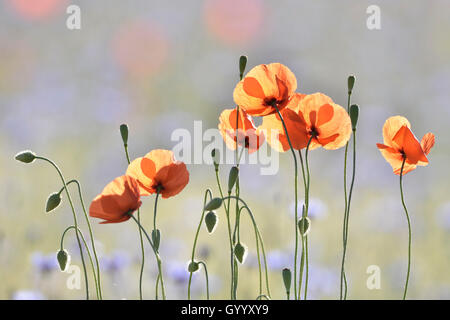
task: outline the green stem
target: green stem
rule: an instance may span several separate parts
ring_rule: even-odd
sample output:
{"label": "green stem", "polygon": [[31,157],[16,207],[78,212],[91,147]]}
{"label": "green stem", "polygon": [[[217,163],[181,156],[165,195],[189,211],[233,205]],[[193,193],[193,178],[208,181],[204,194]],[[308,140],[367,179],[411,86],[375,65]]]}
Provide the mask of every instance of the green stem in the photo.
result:
{"label": "green stem", "polygon": [[164,285],[164,283],[162,275],[162,265],[161,260],[159,254],[154,245],[151,239],[148,234],[137,219],[133,214],[129,214],[130,217],[135,221],[138,226],[143,232],[151,247],[155,255],[157,262],[159,277],[160,275],[161,288],[163,300],[166,300],[165,290]]}
{"label": "green stem", "polygon": [[[85,239],[80,229],[78,227],[78,231],[84,244],[86,251],[87,251],[90,262],[93,272],[94,280],[96,285],[97,295],[99,294],[97,284],[96,268],[95,268],[91,254],[89,248]],[[75,226],[72,225],[72,226],[67,227],[64,231],[61,238],[60,245],[61,250],[65,249],[64,248],[64,242],[65,236],[68,231],[72,229],[76,230]]]}
{"label": "green stem", "polygon": [[[157,208],[158,200],[160,193],[160,189],[158,186],[157,190],[154,207],[154,213],[153,224],[155,235],[156,233],[156,229],[157,231],[156,224]],[[162,274],[160,270],[158,276],[160,281],[156,281],[155,288],[156,296],[158,296],[158,287],[161,282],[161,284],[163,283],[162,278]],[[161,244],[160,238],[159,241],[158,248],[155,247],[156,252],[159,254],[159,248]],[[161,259],[160,258],[160,263],[162,263]]]}
{"label": "green stem", "polygon": [[207,300],[211,299],[210,298],[209,291],[209,279],[206,263],[202,262],[204,261],[199,261],[199,264],[202,264],[204,268],[205,272],[206,288],[207,296]]}
{"label": "green stem", "polygon": [[401,199],[403,207],[405,211],[406,216],[408,225],[409,238],[408,245],[408,265],[406,279],[404,290],[403,299],[404,301],[406,298],[407,292],[410,274],[411,258],[411,245],[412,239],[411,224],[410,219],[406,205],[404,199],[403,188],[402,183],[404,164],[405,166],[406,157],[404,156],[400,173],[400,187]]}
{"label": "green stem", "polygon": [[56,169],[64,187],[73,215],[74,225],[76,228],[76,236],[83,268],[85,278],[86,294],[86,299],[89,300],[89,290],[87,272],[83,254],[82,247],[80,239],[80,235],[78,227],[78,223],[76,214],[74,206],[63,175],[61,171],[57,165],[51,160],[47,158],[38,156],[36,156],[36,159],[39,159],[45,161],[49,163]]}
{"label": "green stem", "polygon": [[[209,194],[210,201],[212,198],[212,193],[210,189],[207,189],[205,192],[202,213],[196,232],[193,245],[191,257],[191,262],[194,262],[195,252],[199,234],[200,230],[202,224],[204,219],[205,209],[207,197]],[[190,300],[191,296],[191,285],[193,272],[190,272],[189,280],[188,285],[188,300]]]}
{"label": "green stem", "polygon": [[[90,236],[91,244],[96,264],[96,269],[97,275],[96,286],[98,293],[98,299],[102,299],[101,279],[100,272],[100,266],[95,246],[95,242],[93,233],[89,218],[87,212],[82,194],[81,186],[78,180],[74,179],[69,181],[66,185],[68,185],[72,183],[76,183],[78,191],[80,201],[86,222],[87,223]],[[60,191],[59,193],[63,192],[64,186]],[[87,248],[89,256],[91,254],[90,253],[88,249]],[[81,235],[81,230],[80,233]]]}
{"label": "green stem", "polygon": [[297,268],[298,246],[298,233],[299,233],[297,224],[298,222],[298,182],[298,171],[297,158],[289,136],[287,128],[283,118],[276,104],[273,105],[282,123],[286,136],[294,161],[294,171],[295,169],[294,184],[295,218],[295,224],[294,222],[295,230],[295,238],[294,261],[294,295],[297,299]]}

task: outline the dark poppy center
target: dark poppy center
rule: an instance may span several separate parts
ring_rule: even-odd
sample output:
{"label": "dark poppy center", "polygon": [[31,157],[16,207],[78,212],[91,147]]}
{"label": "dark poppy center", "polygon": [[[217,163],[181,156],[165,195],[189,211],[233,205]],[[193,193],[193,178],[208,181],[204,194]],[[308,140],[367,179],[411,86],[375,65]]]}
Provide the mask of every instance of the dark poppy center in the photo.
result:
{"label": "dark poppy center", "polygon": [[152,188],[156,190],[158,192],[156,193],[160,193],[163,189],[164,191],[164,188],[162,184],[163,183],[157,182],[156,184],[152,185]]}

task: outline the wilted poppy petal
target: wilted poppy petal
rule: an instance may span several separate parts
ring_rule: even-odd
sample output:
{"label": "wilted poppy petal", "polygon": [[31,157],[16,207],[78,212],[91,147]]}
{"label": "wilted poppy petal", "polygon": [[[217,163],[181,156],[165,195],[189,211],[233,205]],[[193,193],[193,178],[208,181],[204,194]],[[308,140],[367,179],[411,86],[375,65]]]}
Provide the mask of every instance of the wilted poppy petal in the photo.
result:
{"label": "wilted poppy petal", "polygon": [[421,146],[425,154],[428,155],[432,147],[434,146],[435,142],[435,137],[433,133],[428,133],[426,134],[425,134],[421,141]]}

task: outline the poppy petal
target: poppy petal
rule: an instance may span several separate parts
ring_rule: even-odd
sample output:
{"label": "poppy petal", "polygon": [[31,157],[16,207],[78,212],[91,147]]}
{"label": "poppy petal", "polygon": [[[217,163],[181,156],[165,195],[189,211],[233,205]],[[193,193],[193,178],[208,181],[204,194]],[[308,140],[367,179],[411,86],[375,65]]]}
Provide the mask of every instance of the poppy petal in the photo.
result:
{"label": "poppy petal", "polygon": [[425,154],[428,155],[432,147],[434,146],[435,142],[435,137],[433,133],[428,133],[426,134],[425,134],[421,141],[421,146]]}
{"label": "poppy petal", "polygon": [[420,161],[428,164],[428,161],[419,142],[409,128],[404,124],[399,130],[392,140],[403,150],[409,163],[414,164],[418,164],[416,163]]}
{"label": "poppy petal", "polygon": [[255,78],[251,77],[245,77],[243,81],[243,88],[246,93],[251,96],[257,98],[264,99],[265,97],[264,91],[259,82]]}

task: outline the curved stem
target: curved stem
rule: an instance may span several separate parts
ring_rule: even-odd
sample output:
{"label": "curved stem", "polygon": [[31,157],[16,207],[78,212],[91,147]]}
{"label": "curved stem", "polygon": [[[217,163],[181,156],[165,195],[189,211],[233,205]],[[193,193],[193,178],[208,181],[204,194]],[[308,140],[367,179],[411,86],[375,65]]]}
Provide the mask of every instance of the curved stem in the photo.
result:
{"label": "curved stem", "polygon": [[[212,193],[210,189],[206,189],[204,197],[203,208],[201,218],[197,228],[194,240],[191,257],[191,262],[194,262],[195,252],[199,234],[200,230],[202,224],[204,219],[205,209],[207,197],[209,194],[210,201],[212,198]],[[190,300],[191,294],[191,285],[193,272],[190,272],[190,274],[188,284],[188,300]],[[209,294],[208,292],[208,296],[209,298]]]}
{"label": "curved stem", "polygon": [[[153,229],[156,235],[156,229],[157,231],[156,224],[157,208],[158,200],[160,193],[160,189],[158,186],[157,190],[154,207],[154,212],[153,223],[154,229]],[[159,274],[158,277],[160,281],[157,280],[155,286],[156,297],[157,295],[158,297],[158,287],[160,283],[163,284],[163,282],[161,270],[159,270]],[[159,248],[161,243],[159,238],[158,248],[155,247],[156,252],[159,254]],[[159,261],[160,264],[162,264],[161,258]]]}
{"label": "curved stem", "polygon": [[89,300],[89,289],[87,273],[86,267],[83,254],[82,247],[80,239],[80,235],[78,227],[78,223],[76,214],[72,199],[69,192],[66,184],[65,179],[61,171],[57,165],[53,161],[49,159],[44,157],[36,156],[36,159],[39,159],[45,161],[49,163],[56,169],[64,187],[73,215],[74,225],[76,228],[76,236],[83,268],[84,273],[85,277],[86,295],[86,299]]}
{"label": "curved stem", "polygon": [[403,188],[402,183],[404,164],[405,166],[406,157],[404,157],[400,173],[400,187],[401,199],[403,207],[405,211],[406,216],[408,225],[409,238],[408,245],[408,263],[406,279],[404,290],[403,299],[404,301],[406,298],[410,274],[411,258],[411,245],[412,239],[411,224],[410,219],[406,205],[404,199]]}
{"label": "curved stem", "polygon": [[[76,183],[78,191],[80,201],[86,222],[87,223],[90,236],[91,244],[96,264],[96,269],[97,275],[96,284],[97,292],[98,290],[99,299],[102,299],[101,279],[100,272],[100,266],[95,246],[95,242],[93,233],[89,218],[87,212],[82,194],[81,186],[78,180],[74,179],[67,182],[66,186],[72,183]],[[63,192],[64,187],[62,187],[59,193]],[[88,250],[88,254],[90,255],[90,253]]]}
{"label": "curved stem", "polygon": [[199,264],[202,264],[204,268],[205,272],[206,288],[207,296],[207,300],[211,299],[210,298],[209,293],[209,279],[206,263],[202,262],[204,261],[199,261]]}
{"label": "curved stem", "polygon": [[297,268],[298,246],[298,233],[299,233],[297,224],[298,222],[298,182],[298,168],[296,155],[290,139],[286,125],[282,116],[276,104],[273,105],[282,123],[286,136],[294,161],[294,168],[295,172],[294,181],[294,185],[295,217],[295,221],[294,225],[295,229],[295,239],[294,260],[294,296],[297,297]]}
{"label": "curved stem", "polygon": [[[97,294],[99,293],[98,291],[97,282],[96,269],[94,265],[90,251],[86,241],[80,229],[78,228],[77,228],[85,247],[86,251],[87,251],[91,266],[92,267],[95,284],[96,284]],[[65,249],[64,248],[64,242],[65,236],[68,231],[72,229],[76,230],[76,227],[72,225],[72,226],[67,227],[64,231],[61,237],[60,246],[61,250]]]}
{"label": "curved stem", "polygon": [[162,265],[161,260],[159,254],[154,245],[151,239],[148,234],[137,219],[133,214],[129,214],[130,217],[135,221],[138,226],[143,232],[151,247],[155,255],[155,257],[157,261],[158,271],[160,276],[161,276],[160,280],[161,284],[161,288],[163,300],[167,300],[166,299],[164,284],[162,274]]}
{"label": "curved stem", "polygon": [[[141,262],[139,280],[139,295],[141,301],[143,298],[143,275],[145,264],[145,252],[144,247],[142,230],[138,227],[141,252],[142,261]],[[130,159],[128,149],[128,144],[124,142],[124,149],[126,157],[128,164],[130,164]],[[140,209],[138,209],[137,212],[137,219],[140,224],[141,219],[140,214]]]}

